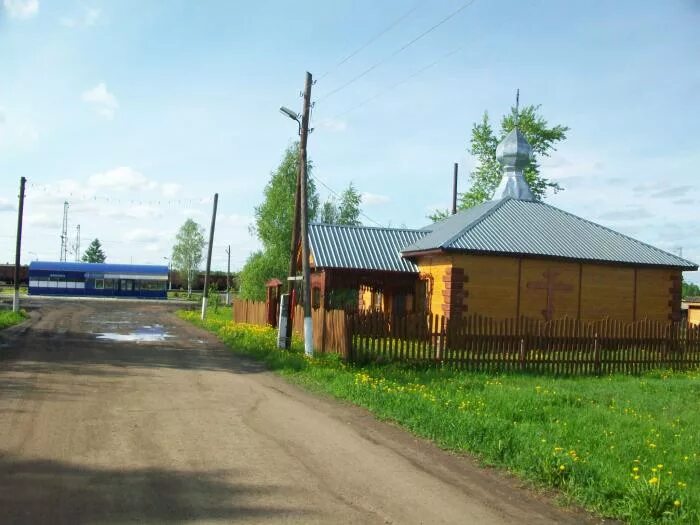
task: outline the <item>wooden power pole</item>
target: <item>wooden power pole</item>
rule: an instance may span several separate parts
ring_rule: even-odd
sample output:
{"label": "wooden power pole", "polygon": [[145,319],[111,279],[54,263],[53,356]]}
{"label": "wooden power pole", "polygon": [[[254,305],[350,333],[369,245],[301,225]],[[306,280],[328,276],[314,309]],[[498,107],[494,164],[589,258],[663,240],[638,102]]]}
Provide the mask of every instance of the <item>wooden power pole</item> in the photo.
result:
{"label": "wooden power pole", "polygon": [[[301,184],[302,174],[301,176],[302,164],[300,151],[296,182],[294,208],[294,214],[292,236],[290,251],[289,278],[287,281],[287,303],[279,306],[286,306],[286,323],[284,327],[284,338],[279,341],[279,346],[283,348],[288,348],[291,346],[292,328],[292,314],[294,306],[292,299],[292,293],[297,272],[297,260],[300,232]],[[301,126],[299,133],[301,137]]]}
{"label": "wooden power pole", "polygon": [[227,256],[227,276],[226,285],[227,283],[226,292],[226,303],[227,307],[231,303],[230,298],[230,271],[231,249],[229,244],[226,250]]}
{"label": "wooden power pole", "polygon": [[20,183],[20,187],[18,213],[17,233],[16,242],[16,252],[14,274],[14,286],[13,309],[14,313],[19,311],[19,275],[20,269],[21,247],[23,212],[26,178],[21,176]]}
{"label": "wooden power pole", "polygon": [[458,163],[454,163],[453,184],[452,207],[452,213],[453,215],[457,213],[457,194],[458,172]]}
{"label": "wooden power pole", "polygon": [[306,71],[303,108],[301,123],[300,150],[301,206],[301,214],[300,218],[302,251],[303,289],[304,315],[304,340],[305,354],[309,356],[313,355],[313,327],[311,315],[311,291],[309,257],[308,220],[308,195],[307,152],[307,142],[309,131],[310,105],[312,81],[312,74]]}
{"label": "wooden power pole", "polygon": [[216,217],[218,200],[218,193],[215,193],[214,198],[211,225],[209,235],[209,239],[207,259],[205,274],[203,295],[202,298],[202,304],[201,319],[204,320],[206,316],[206,312],[208,300],[208,283],[211,265],[212,252]]}

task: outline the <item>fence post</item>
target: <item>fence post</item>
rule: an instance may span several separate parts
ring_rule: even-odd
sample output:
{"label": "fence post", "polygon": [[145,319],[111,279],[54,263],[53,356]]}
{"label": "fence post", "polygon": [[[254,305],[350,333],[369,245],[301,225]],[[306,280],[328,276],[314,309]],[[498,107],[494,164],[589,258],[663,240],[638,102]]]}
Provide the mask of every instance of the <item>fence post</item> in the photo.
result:
{"label": "fence post", "polygon": [[346,352],[346,359],[351,363],[355,363],[355,351],[353,347],[353,337],[354,321],[353,314],[348,314],[346,311],[345,316],[345,321],[344,325],[345,329],[344,338],[345,336]]}
{"label": "fence post", "polygon": [[520,367],[521,371],[525,371],[525,339],[523,336],[520,341],[519,357],[520,363]]}
{"label": "fence post", "polygon": [[594,336],[594,366],[596,375],[600,375],[601,369],[601,362],[600,347],[598,339],[598,333],[596,332]]}
{"label": "fence post", "polygon": [[326,316],[325,301],[321,308],[321,315],[319,316],[321,319],[321,347],[320,349],[321,353],[325,353],[326,339]]}

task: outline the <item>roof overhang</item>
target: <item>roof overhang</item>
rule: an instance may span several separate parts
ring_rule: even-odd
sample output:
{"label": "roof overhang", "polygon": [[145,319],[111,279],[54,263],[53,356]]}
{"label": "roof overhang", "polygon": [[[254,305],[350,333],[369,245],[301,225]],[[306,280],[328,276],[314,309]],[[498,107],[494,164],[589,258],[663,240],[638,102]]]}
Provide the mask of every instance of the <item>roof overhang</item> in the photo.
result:
{"label": "roof overhang", "polygon": [[402,257],[409,258],[414,258],[424,256],[447,255],[459,254],[479,256],[494,256],[509,257],[527,259],[545,259],[569,262],[596,264],[603,264],[617,266],[655,268],[665,268],[683,271],[698,271],[698,265],[692,264],[687,266],[673,265],[661,265],[597,259],[591,259],[569,258],[565,257],[541,254],[483,251],[441,248],[428,250],[409,252],[402,252]]}

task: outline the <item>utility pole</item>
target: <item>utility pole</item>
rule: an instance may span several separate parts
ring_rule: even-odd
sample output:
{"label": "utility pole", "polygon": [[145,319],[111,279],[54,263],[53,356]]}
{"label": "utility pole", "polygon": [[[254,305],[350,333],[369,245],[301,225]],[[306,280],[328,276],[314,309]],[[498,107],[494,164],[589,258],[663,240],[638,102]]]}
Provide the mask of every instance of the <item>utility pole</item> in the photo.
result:
{"label": "utility pole", "polygon": [[[287,282],[286,323],[284,327],[285,334],[284,338],[278,346],[285,348],[291,347],[292,327],[292,313],[294,306],[292,300],[292,293],[297,272],[297,260],[300,232],[301,197],[302,163],[300,150],[296,182],[293,226],[290,252],[289,275]],[[298,132],[301,137],[301,125]],[[286,304],[280,304],[281,308]]]}
{"label": "utility pole", "polygon": [[61,242],[61,246],[60,261],[64,262],[67,260],[68,244],[68,211],[69,205],[67,201],[64,204],[63,218],[62,225]]}
{"label": "utility pole", "polygon": [[80,260],[80,242],[81,244],[80,235],[80,227],[79,223],[76,227],[76,239],[74,248],[75,252],[75,262],[79,262]]}
{"label": "utility pole", "polygon": [[308,218],[307,142],[309,130],[310,106],[312,79],[312,74],[306,71],[306,77],[304,93],[304,100],[301,124],[300,149],[301,205],[301,214],[300,218],[301,230],[302,253],[304,320],[304,343],[305,353],[308,357],[313,355],[313,327],[311,315],[311,291],[309,259]]}
{"label": "utility pole", "polygon": [[452,213],[453,215],[457,213],[457,194],[458,172],[458,163],[454,163],[453,184],[452,207]]}
{"label": "utility pole", "polygon": [[20,187],[18,213],[17,233],[16,242],[16,252],[14,274],[14,285],[13,308],[13,312],[19,312],[19,278],[20,264],[21,244],[24,200],[26,179],[25,177],[21,177],[20,182]]}
{"label": "utility pole", "polygon": [[216,217],[218,200],[218,193],[215,193],[214,198],[209,240],[207,260],[204,283],[202,302],[201,320],[205,320],[208,300],[208,282],[211,264],[212,252]]}
{"label": "utility pole", "polygon": [[231,256],[230,250],[230,246],[229,244],[226,250],[227,256],[227,277],[226,284],[227,282],[226,293],[226,305],[228,306],[230,303],[230,254]]}

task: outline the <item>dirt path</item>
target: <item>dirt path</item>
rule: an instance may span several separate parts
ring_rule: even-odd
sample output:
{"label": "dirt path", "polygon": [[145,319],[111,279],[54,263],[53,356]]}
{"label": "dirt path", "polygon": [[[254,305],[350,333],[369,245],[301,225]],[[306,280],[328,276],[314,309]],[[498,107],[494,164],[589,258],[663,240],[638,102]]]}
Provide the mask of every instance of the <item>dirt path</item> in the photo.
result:
{"label": "dirt path", "polygon": [[[5,333],[0,344],[0,523],[123,523],[127,522],[358,523],[589,523],[584,514],[563,510],[537,498],[500,475],[476,468],[470,461],[450,455],[394,427],[375,421],[366,411],[307,394],[251,362],[228,353],[214,337],[175,318],[164,305],[110,302],[48,302],[28,329]],[[113,334],[100,340],[97,333]]]}

